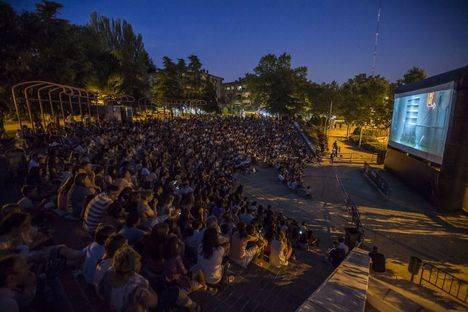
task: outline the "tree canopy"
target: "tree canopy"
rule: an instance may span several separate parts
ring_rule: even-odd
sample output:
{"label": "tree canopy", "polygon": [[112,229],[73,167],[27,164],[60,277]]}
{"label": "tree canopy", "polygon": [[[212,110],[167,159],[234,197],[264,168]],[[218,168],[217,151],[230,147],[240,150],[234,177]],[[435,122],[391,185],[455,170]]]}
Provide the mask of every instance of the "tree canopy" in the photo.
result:
{"label": "tree canopy", "polygon": [[188,65],[185,59],[179,58],[176,63],[170,58],[166,56],[162,58],[162,68],[158,69],[155,75],[156,79],[153,88],[153,97],[157,102],[178,101],[202,100],[206,103],[204,109],[208,111],[219,111],[216,90],[210,78],[209,72],[203,68],[201,61],[196,55],[188,55]]}
{"label": "tree canopy", "polygon": [[393,106],[393,93],[396,86],[401,84],[414,82],[425,78],[426,74],[423,69],[416,67],[409,69],[404,76],[395,83],[391,83],[385,78],[381,76],[369,76],[363,73],[356,75],[342,84],[335,81],[328,83],[316,83],[307,79],[307,67],[292,68],[291,63],[291,55],[283,54],[279,56],[269,54],[262,57],[252,74],[247,74],[245,78],[247,82],[248,91],[252,93],[251,98],[258,107],[262,107],[275,114],[286,115],[294,115],[301,114],[304,118],[325,119],[329,118],[330,109],[332,106],[332,114],[344,118],[346,123],[361,126],[369,126],[381,128],[387,128],[390,124]]}
{"label": "tree canopy", "polygon": [[285,53],[279,56],[273,54],[269,54],[262,57],[257,65],[254,69],[254,73],[246,75],[247,86],[253,97],[253,101],[273,114],[288,115],[293,115],[299,113],[304,109],[306,102],[305,88],[308,82],[306,77],[307,73],[307,67],[299,67],[293,68],[291,64],[291,56]]}
{"label": "tree canopy", "polygon": [[[220,111],[218,100],[224,96],[217,93],[214,77],[210,75],[196,54],[174,60],[167,56],[163,57],[160,68],[156,68],[144,46],[142,36],[134,31],[132,25],[125,20],[109,18],[92,12],[87,25],[76,25],[59,17],[62,4],[50,1],[37,3],[34,11],[18,13],[7,3],[0,0],[0,34],[2,42],[0,49],[0,105],[4,109],[8,106],[11,86],[16,83],[29,80],[44,80],[81,87],[107,95],[131,95],[136,98],[148,97],[156,101],[172,101],[197,100],[204,103],[206,111]],[[336,82],[316,83],[307,78],[308,69],[303,66],[293,67],[291,55],[284,53],[280,55],[268,54],[262,57],[253,71],[241,79],[246,82],[247,90],[242,90],[242,95],[234,94],[224,97],[226,101],[241,101],[247,97],[251,106],[265,109],[274,114],[320,118],[328,118],[331,104],[333,114],[343,117],[347,123],[376,126],[384,128],[389,126],[392,111],[393,91],[397,86],[418,81],[426,77],[425,69],[417,67],[410,68],[401,79],[391,84],[385,77],[359,74],[342,84]]]}
{"label": "tree canopy", "polygon": [[425,70],[421,68],[417,67],[414,66],[405,73],[402,79],[397,80],[397,85],[401,85],[416,82],[425,79],[427,75]]}
{"label": "tree canopy", "polygon": [[124,93],[137,97],[149,94],[150,88],[150,75],[155,68],[148,54],[144,48],[141,34],[135,34],[130,24],[123,20],[112,20],[94,13],[90,16],[90,22],[85,25],[75,25],[64,19],[58,17],[62,4],[50,1],[37,2],[35,11],[19,13],[15,12],[10,5],[0,0],[0,32],[2,39],[2,45],[0,51],[0,102],[6,107],[9,100],[9,90],[12,85],[19,82],[29,80],[43,80],[83,87],[106,94],[119,94]]}

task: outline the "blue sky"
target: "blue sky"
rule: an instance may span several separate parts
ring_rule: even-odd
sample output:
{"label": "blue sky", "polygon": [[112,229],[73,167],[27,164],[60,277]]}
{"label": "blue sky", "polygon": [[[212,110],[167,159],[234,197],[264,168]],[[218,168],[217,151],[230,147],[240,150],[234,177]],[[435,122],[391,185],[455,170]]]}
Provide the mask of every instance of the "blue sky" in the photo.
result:
{"label": "blue sky", "polygon": [[[307,0],[261,1],[189,0],[135,0],[131,1],[115,0],[68,0],[59,2],[64,5],[60,17],[78,24],[86,24],[92,10],[109,17],[127,19],[133,26],[135,31],[143,35],[145,46],[157,67],[161,64],[161,58],[166,55],[174,59],[196,54],[209,71],[230,81],[242,76],[253,69],[263,54],[288,52],[292,55],[294,66],[308,66],[310,79],[317,82],[336,80],[342,82],[359,73],[370,73],[379,0]],[[425,68],[430,76],[463,66],[468,64],[468,0],[405,0],[382,0],[382,15],[376,72],[393,81],[401,77],[409,67],[418,66]],[[33,10],[35,1],[25,0],[6,0],[17,10]]]}

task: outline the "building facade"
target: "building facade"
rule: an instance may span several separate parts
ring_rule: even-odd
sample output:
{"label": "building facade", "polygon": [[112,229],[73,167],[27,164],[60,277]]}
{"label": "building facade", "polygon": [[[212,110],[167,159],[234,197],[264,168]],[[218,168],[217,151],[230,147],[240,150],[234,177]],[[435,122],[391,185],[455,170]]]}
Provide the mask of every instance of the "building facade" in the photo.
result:
{"label": "building facade", "polygon": [[244,79],[239,79],[233,82],[223,83],[224,94],[225,100],[228,105],[240,106],[244,108],[247,108],[252,106],[251,94],[248,92],[246,83]]}
{"label": "building facade", "polygon": [[224,94],[223,82],[224,78],[211,74],[206,71],[203,71],[203,78],[201,79],[207,79],[212,83],[215,88],[218,104],[221,100],[223,98]]}

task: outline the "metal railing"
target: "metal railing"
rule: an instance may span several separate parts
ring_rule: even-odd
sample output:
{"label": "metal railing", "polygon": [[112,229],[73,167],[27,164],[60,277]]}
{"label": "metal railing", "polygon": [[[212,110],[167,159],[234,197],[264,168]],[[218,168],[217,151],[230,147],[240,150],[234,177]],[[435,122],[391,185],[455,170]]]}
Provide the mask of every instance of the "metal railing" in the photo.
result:
{"label": "metal railing", "polygon": [[377,164],[378,156],[377,154],[364,153],[360,152],[356,152],[356,153],[351,152],[349,153],[338,153],[338,155],[334,158],[333,162],[344,163],[368,163]]}
{"label": "metal railing", "polygon": [[356,228],[357,229],[361,231],[361,227],[360,214],[358,207],[355,203],[351,198],[345,188],[340,177],[338,175],[336,170],[334,168],[334,172],[335,178],[341,190],[345,206],[352,223]]}
{"label": "metal railing", "polygon": [[369,166],[368,162],[364,162],[363,173],[366,178],[374,185],[381,194],[387,198],[389,197],[390,193],[390,186],[388,182],[387,182],[377,170]]}
{"label": "metal railing", "polygon": [[423,282],[426,282],[432,285],[450,295],[460,300],[465,303],[467,303],[468,289],[468,283],[441,269],[428,262],[423,262],[421,270],[421,275],[419,285],[422,285]]}

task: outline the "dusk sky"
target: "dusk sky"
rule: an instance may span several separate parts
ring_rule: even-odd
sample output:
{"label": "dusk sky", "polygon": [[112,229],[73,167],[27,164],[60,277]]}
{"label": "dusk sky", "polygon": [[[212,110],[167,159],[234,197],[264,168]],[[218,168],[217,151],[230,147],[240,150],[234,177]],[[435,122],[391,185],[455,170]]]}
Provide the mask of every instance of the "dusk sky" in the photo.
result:
{"label": "dusk sky", "polygon": [[[162,57],[166,55],[174,59],[194,54],[199,56],[204,66],[210,73],[223,77],[225,82],[232,81],[250,71],[256,66],[260,57],[268,53],[291,53],[294,66],[308,66],[310,80],[318,82],[335,80],[342,82],[358,73],[370,73],[379,0],[320,0],[249,1],[197,0],[190,1],[170,0],[166,1],[148,0],[125,1],[121,0],[56,1],[64,5],[60,17],[79,24],[86,24],[91,12],[95,11],[108,17],[126,19],[133,25],[134,31],[143,34],[145,46],[156,66],[160,66]],[[402,76],[406,70],[413,66],[424,67],[430,76],[463,66],[468,64],[468,0],[382,0],[382,14],[376,72],[394,81]],[[23,0],[7,0],[17,11],[33,10],[35,1]]]}

